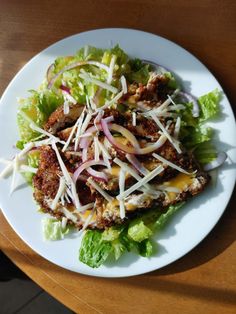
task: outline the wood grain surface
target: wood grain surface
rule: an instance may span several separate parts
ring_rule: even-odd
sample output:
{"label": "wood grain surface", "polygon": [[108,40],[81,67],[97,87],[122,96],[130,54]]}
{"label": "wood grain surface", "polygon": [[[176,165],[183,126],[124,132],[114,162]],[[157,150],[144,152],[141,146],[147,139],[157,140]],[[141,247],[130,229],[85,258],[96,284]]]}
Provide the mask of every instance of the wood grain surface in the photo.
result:
{"label": "wood grain surface", "polygon": [[[194,54],[211,70],[225,90],[235,112],[236,94],[235,84],[236,62],[236,2],[232,0],[220,1],[180,1],[172,1],[168,0],[158,1],[147,0],[105,1],[98,0],[74,1],[52,1],[0,0],[0,95],[19,69],[37,53],[56,41],[73,34],[92,29],[108,27],[123,27],[139,29],[163,36],[179,44]],[[35,253],[19,238],[0,213],[0,247],[11,260],[44,289],[77,313],[85,314],[98,313],[138,313],[166,313],[236,313],[236,255],[235,232],[236,219],[235,206],[236,197],[234,193],[223,217],[206,239],[187,255],[176,262],[162,269],[145,275],[123,279],[110,279],[94,278],[67,271],[50,263]]]}

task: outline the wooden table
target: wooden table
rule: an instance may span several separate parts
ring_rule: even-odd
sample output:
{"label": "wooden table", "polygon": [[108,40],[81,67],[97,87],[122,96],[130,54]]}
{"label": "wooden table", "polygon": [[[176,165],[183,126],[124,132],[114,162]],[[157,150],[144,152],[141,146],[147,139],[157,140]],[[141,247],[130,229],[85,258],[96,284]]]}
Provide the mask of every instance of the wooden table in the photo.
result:
{"label": "wooden table", "polygon": [[[164,0],[160,1],[146,0],[106,1],[102,0],[70,1],[54,1],[0,0],[0,93],[2,93],[17,71],[34,55],[52,43],[69,35],[91,29],[107,27],[124,27],[140,29],[169,38],[186,48],[204,62],[219,80],[235,109],[236,98],[235,85],[236,59],[236,2],[232,0],[224,1],[176,1]],[[195,249],[180,260],[165,268],[142,276],[124,279],[105,279],[88,277],[64,270],[52,264],[36,254],[18,237],[8,224],[1,213],[0,217],[0,238],[1,248],[8,257],[40,286],[74,311],[80,313],[137,313],[166,313],[236,313],[236,256],[235,233],[236,215],[234,205],[236,198],[234,194],[226,211],[219,223],[206,239]]]}

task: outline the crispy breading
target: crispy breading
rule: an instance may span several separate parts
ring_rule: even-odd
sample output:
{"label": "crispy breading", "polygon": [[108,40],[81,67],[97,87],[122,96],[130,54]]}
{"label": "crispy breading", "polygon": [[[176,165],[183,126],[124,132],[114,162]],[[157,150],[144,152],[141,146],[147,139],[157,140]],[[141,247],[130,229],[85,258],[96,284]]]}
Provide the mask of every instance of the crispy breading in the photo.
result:
{"label": "crispy breading", "polygon": [[51,134],[55,134],[66,127],[73,125],[74,123],[78,118],[81,114],[84,108],[84,106],[80,104],[70,104],[69,107],[69,113],[65,115],[63,105],[59,107],[50,115],[48,120],[46,124],[44,125],[44,129],[51,133]]}

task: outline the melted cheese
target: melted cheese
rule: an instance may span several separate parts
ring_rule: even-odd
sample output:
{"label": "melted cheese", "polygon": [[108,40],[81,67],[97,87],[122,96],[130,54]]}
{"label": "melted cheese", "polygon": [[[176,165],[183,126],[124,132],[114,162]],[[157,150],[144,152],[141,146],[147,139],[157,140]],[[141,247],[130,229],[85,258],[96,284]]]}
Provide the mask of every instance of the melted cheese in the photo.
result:
{"label": "melted cheese", "polygon": [[[193,179],[191,176],[181,173],[174,178],[164,183],[164,185],[178,188],[180,190],[180,194],[181,193],[185,190],[193,183]],[[175,199],[177,194],[173,192],[168,192],[167,194],[171,201]]]}
{"label": "melted cheese", "polygon": [[[79,215],[83,221],[86,221],[91,213],[91,210],[87,210],[83,213],[80,213]],[[90,220],[90,223],[92,223],[96,221],[97,215],[95,210]]]}

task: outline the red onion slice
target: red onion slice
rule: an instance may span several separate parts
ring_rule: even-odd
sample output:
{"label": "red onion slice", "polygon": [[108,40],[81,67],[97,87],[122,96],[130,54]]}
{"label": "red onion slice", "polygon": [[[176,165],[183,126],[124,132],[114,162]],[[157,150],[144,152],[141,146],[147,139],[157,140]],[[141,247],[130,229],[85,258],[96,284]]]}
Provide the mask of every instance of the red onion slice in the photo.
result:
{"label": "red onion slice", "polygon": [[199,117],[200,110],[199,107],[198,102],[196,97],[188,93],[181,91],[179,93],[180,97],[181,96],[186,100],[189,102],[191,102],[193,105],[192,113],[193,117]]}
{"label": "red onion slice", "polygon": [[219,152],[216,158],[216,159],[209,163],[204,166],[203,168],[205,171],[209,171],[219,167],[220,166],[224,163],[227,158],[227,154],[224,152]]}
{"label": "red onion slice", "polygon": [[130,154],[126,154],[126,157],[127,159],[136,169],[138,171],[145,176],[146,175],[147,175],[149,171],[145,168],[135,156]]}
{"label": "red onion slice", "polygon": [[60,88],[61,90],[67,92],[65,93],[72,94],[70,92],[70,88],[62,84],[61,83]]}
{"label": "red onion slice", "polygon": [[137,153],[137,149],[133,148],[135,147],[130,147],[118,142],[112,135],[109,129],[110,128],[107,123],[103,118],[101,121],[101,126],[104,133],[110,143],[117,148],[122,151],[127,152],[125,153],[135,154]]}
{"label": "red onion slice", "polygon": [[[105,162],[103,161],[88,160],[88,161],[83,162],[76,170],[73,175],[73,180],[75,183],[78,179],[80,175],[83,171],[88,169],[89,167],[97,165],[106,166]],[[96,171],[91,168],[93,171],[91,175],[97,179],[103,180],[107,182],[107,175],[106,177],[105,173]]]}
{"label": "red onion slice", "polygon": [[144,64],[148,64],[150,65],[158,71],[162,73],[169,72],[174,73],[172,72],[167,68],[164,66],[159,64],[152,61],[143,59],[142,61]]}
{"label": "red onion slice", "polygon": [[[86,170],[89,174],[95,178],[95,179],[107,182],[108,180],[106,175],[104,175],[106,174],[100,171],[97,171],[93,169],[90,167],[89,166]],[[85,148],[84,150],[83,148],[82,155],[82,161],[85,162],[87,161],[87,148]],[[104,160],[104,165],[107,166],[105,162]],[[103,162],[102,160],[101,162]]]}
{"label": "red onion slice", "polygon": [[46,73],[46,77],[48,84],[50,82],[53,76],[53,73],[52,73],[54,69],[54,64],[51,64],[48,68]]}
{"label": "red onion slice", "polygon": [[[91,134],[92,134],[98,131],[101,131],[102,129],[100,122],[98,125],[96,122],[96,126],[92,126],[86,130],[86,132],[82,135],[85,136],[81,138],[80,143],[80,148],[85,149],[83,148],[87,148],[90,144],[92,140],[90,133]],[[114,117],[112,116],[109,116],[102,120],[104,120],[108,123],[114,120]],[[87,134],[88,136],[88,137],[86,136]]]}

